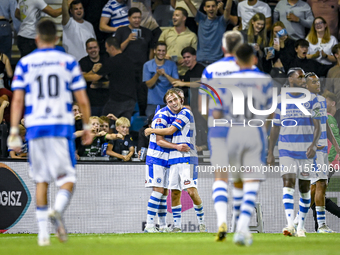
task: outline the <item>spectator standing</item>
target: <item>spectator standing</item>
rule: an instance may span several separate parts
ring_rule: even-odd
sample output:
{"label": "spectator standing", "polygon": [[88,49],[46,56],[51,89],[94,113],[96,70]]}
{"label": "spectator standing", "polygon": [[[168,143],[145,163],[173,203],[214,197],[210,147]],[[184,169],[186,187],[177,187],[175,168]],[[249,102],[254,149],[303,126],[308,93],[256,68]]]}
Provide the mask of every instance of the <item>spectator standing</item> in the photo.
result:
{"label": "spectator standing", "polygon": [[316,17],[313,22],[313,24],[309,33],[306,38],[309,43],[309,49],[307,54],[307,58],[311,58],[314,59],[320,63],[326,65],[332,65],[336,60],[334,56],[332,56],[332,47],[338,43],[337,39],[332,35],[331,36],[330,31],[328,25],[326,21],[323,17]]}
{"label": "spectator standing", "polygon": [[143,80],[148,88],[148,98],[146,111],[146,115],[149,116],[152,114],[154,114],[158,104],[161,108],[165,107],[163,99],[164,96],[169,89],[172,88],[172,82],[179,78],[177,69],[176,65],[173,61],[165,59],[167,51],[167,45],[163,42],[158,42],[155,49],[155,58],[145,63],[143,69]]}
{"label": "spectator standing", "polygon": [[119,27],[129,25],[128,14],[128,8],[126,5],[124,0],[109,0],[105,6],[104,7],[101,15],[99,28],[101,32],[110,33],[111,33],[114,37],[116,32]]}
{"label": "spectator standing", "polygon": [[206,66],[218,60],[223,56],[222,47],[222,36],[226,29],[230,14],[230,10],[226,8],[223,16],[217,16],[217,12],[219,9],[223,9],[223,2],[219,2],[218,4],[216,0],[209,0],[205,1],[204,9],[207,14],[206,15],[197,10],[190,0],[185,0],[185,2],[191,11],[195,16],[195,21],[199,24],[198,31],[197,61],[202,64]]}
{"label": "spectator standing", "polygon": [[238,4],[238,16],[240,20],[240,30],[243,30],[248,28],[248,24],[250,20],[256,13],[260,13],[264,14],[265,18],[266,29],[269,30],[271,26],[272,22],[272,16],[271,9],[268,4],[263,2],[259,0],[246,0],[248,1],[243,1]]}
{"label": "spectator standing", "polygon": [[91,113],[95,116],[100,116],[102,112],[103,107],[109,98],[108,87],[109,89],[109,81],[104,77],[97,81],[93,81],[93,74],[91,71],[94,65],[98,63],[104,64],[107,59],[106,55],[99,55],[100,50],[99,45],[97,39],[91,38],[86,41],[86,51],[88,55],[80,60],[79,63],[83,73],[83,75],[87,83],[87,94],[89,98],[91,107]]}
{"label": "spectator standing", "polygon": [[172,58],[173,61],[177,63],[178,72],[180,76],[183,76],[188,69],[188,68],[184,66],[184,61],[181,55],[181,52],[183,48],[190,46],[196,49],[197,47],[197,36],[185,26],[185,22],[188,16],[187,11],[181,7],[177,7],[173,14],[172,20],[174,27],[170,28],[163,31],[159,38],[159,41],[164,41],[167,46],[167,52],[168,58]]}
{"label": "spectator standing", "polygon": [[3,0],[1,1],[0,10],[0,52],[5,54],[9,59],[11,58],[12,40],[12,30],[10,24],[10,17],[13,21],[15,19],[14,15],[17,3],[16,0]]}
{"label": "spectator standing", "polygon": [[136,81],[137,87],[137,93],[140,115],[145,115],[145,113],[147,102],[147,89],[146,85],[142,83],[142,77],[143,67],[144,63],[153,58],[153,41],[152,32],[148,29],[140,26],[141,22],[141,12],[138,8],[132,7],[128,13],[129,25],[127,26],[121,27],[117,30],[116,35],[117,40],[120,45],[121,49],[127,56],[131,58],[132,62],[134,65],[134,69],[131,68],[130,75],[134,75]]}
{"label": "spectator standing", "polygon": [[98,63],[94,65],[91,74],[93,74],[93,80],[96,81],[108,74],[109,79],[109,99],[104,106],[102,114],[106,116],[111,113],[118,117],[118,118],[123,116],[130,120],[136,104],[136,85],[133,71],[134,69],[132,61],[126,53],[122,53],[118,40],[113,37],[109,37],[106,41],[106,49],[110,56],[107,62],[102,65]]}
{"label": "spectator standing", "polygon": [[21,21],[22,21],[18,34],[17,40],[17,44],[22,57],[27,55],[37,48],[35,43],[36,29],[36,24],[41,17],[41,11],[55,18],[61,15],[62,11],[62,8],[54,9],[50,6],[46,4],[44,0],[19,0],[15,13],[15,17]]}
{"label": "spectator standing", "polygon": [[282,21],[286,28],[289,36],[295,40],[301,39],[305,38],[305,28],[310,28],[313,22],[314,17],[310,6],[305,2],[301,0],[280,0],[274,10],[274,23],[278,21],[278,20]]}
{"label": "spectator standing", "polygon": [[94,30],[92,24],[87,21],[83,19],[84,15],[84,11],[83,6],[80,0],[63,0],[62,5],[62,14],[63,36],[63,47],[65,48],[66,52],[74,56],[76,59],[78,61],[87,55],[86,50],[86,41],[91,38],[96,38]]}

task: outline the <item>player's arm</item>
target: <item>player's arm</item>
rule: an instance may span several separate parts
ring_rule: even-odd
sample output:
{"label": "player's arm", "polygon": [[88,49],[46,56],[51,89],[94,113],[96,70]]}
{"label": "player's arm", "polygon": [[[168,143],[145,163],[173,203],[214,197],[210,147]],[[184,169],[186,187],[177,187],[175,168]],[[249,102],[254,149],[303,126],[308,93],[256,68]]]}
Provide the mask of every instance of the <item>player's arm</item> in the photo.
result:
{"label": "player's arm", "polygon": [[178,129],[178,128],[172,125],[171,126],[167,128],[157,129],[149,128],[145,129],[145,135],[147,136],[151,134],[161,135],[162,136],[167,135],[171,135],[175,133]]}
{"label": "player's arm", "polygon": [[278,139],[280,131],[280,126],[274,125],[271,129],[270,135],[269,138],[268,154],[267,161],[268,164],[273,166],[275,163],[275,158],[273,154],[274,148]]}
{"label": "player's arm", "polygon": [[329,125],[328,120],[326,122],[327,133],[327,137],[331,142],[335,149],[338,155],[339,153],[340,155],[340,148],[336,139]]}
{"label": "player's arm", "polygon": [[317,144],[321,135],[321,121],[318,119],[313,119],[314,129],[313,135],[313,139],[312,143],[307,149],[307,150],[306,154],[308,158],[313,158],[315,156],[317,147]]}
{"label": "player's arm", "polygon": [[190,151],[190,147],[186,144],[176,144],[166,141],[164,137],[159,135],[156,135],[156,141],[157,145],[164,148],[175,149],[182,152],[186,152]]}

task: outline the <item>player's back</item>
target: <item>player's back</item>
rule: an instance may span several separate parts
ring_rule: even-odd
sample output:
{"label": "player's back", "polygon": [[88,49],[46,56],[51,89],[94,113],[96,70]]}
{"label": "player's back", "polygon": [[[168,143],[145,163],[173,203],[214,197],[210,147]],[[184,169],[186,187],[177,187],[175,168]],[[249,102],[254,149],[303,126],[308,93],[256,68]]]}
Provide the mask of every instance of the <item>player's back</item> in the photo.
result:
{"label": "player's back", "polygon": [[[151,134],[147,154],[146,160],[146,164],[150,165],[154,164],[163,166],[168,167],[168,161],[169,157],[170,149],[162,147],[157,145],[156,134]],[[159,110],[155,115],[152,122],[151,127],[155,129],[160,129],[169,127],[176,118],[176,114],[174,113],[166,106]],[[173,136],[169,135],[164,136],[166,141],[171,142]]]}
{"label": "player's back", "polygon": [[195,140],[196,136],[196,131],[194,117],[191,111],[184,107],[177,115],[177,117],[172,124],[178,129],[173,135],[172,139],[172,143],[179,144],[187,144],[190,148],[190,152],[182,152],[175,150],[170,151],[169,161],[169,165],[181,163],[198,164],[198,160],[197,156],[196,147],[195,148],[196,142]]}
{"label": "player's back", "polygon": [[27,128],[27,139],[48,136],[55,136],[71,138],[74,131],[74,117],[72,111],[72,91],[86,88],[86,84],[82,75],[78,64],[74,57],[65,53],[52,49],[39,49],[21,59],[17,65],[12,86],[13,90],[22,89],[25,91],[25,125]]}
{"label": "player's back", "polygon": [[[248,104],[249,97],[251,96],[251,102],[254,109],[259,110],[269,110],[272,105],[272,78],[268,75],[261,72],[256,69],[254,70],[241,70],[230,75],[225,79],[226,85],[238,88],[238,91],[242,91],[243,97],[242,107],[244,107],[244,114],[234,114],[234,111],[241,106],[236,105],[235,110],[233,103],[240,102],[239,97],[236,93],[232,92],[228,89],[221,89],[219,90],[222,103],[222,107],[224,114],[224,118],[228,120],[229,124],[243,126],[241,127],[248,126],[249,121],[251,121],[253,125],[262,126],[264,121],[266,120],[269,114],[263,115],[258,115],[253,113]],[[237,102],[233,97],[237,97]],[[251,95],[248,93],[251,92]]]}

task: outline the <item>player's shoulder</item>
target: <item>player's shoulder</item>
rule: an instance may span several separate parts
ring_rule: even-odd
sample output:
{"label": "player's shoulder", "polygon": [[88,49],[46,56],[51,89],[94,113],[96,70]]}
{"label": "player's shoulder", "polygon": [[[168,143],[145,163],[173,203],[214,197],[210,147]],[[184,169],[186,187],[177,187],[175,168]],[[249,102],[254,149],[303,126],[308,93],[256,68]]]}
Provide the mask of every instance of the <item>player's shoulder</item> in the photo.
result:
{"label": "player's shoulder", "polygon": [[184,107],[183,107],[180,112],[179,112],[177,116],[179,116],[183,115],[187,117],[189,117],[193,114],[192,113],[188,108]]}
{"label": "player's shoulder", "polygon": [[203,74],[207,79],[222,77],[229,75],[234,72],[239,70],[239,66],[237,65],[234,56],[229,56],[231,57],[225,57],[209,65],[204,69]]}

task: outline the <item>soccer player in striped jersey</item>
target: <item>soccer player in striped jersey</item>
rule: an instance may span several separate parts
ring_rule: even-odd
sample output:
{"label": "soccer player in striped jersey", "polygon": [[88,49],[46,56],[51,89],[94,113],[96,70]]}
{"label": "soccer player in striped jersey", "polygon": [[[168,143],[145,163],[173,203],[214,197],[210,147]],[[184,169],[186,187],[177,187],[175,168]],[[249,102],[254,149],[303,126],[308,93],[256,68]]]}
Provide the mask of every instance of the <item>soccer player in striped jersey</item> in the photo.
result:
{"label": "soccer player in striped jersey", "polygon": [[315,203],[317,216],[318,226],[317,233],[335,233],[326,225],[325,202],[325,196],[329,171],[328,152],[328,147],[327,136],[339,154],[340,149],[336,140],[329,126],[328,127],[327,106],[326,99],[322,96],[317,94],[321,92],[320,83],[320,79],[315,73],[311,72],[306,74],[307,89],[312,93],[316,95],[319,102],[321,106],[320,110],[321,118],[321,133],[316,154],[316,164],[317,176],[311,180],[311,205]]}
{"label": "soccer player in striped jersey", "polygon": [[[148,204],[147,211],[147,223],[144,232],[147,233],[170,232],[170,230],[166,224],[167,204],[166,200],[167,200],[169,180],[169,157],[170,149],[172,149],[184,152],[191,149],[185,144],[177,144],[171,143],[172,139],[172,135],[160,136],[162,135],[151,134],[146,159],[146,169],[145,186],[148,188],[153,188]],[[169,127],[176,118],[176,114],[167,106],[157,111],[152,122],[151,127],[157,129],[161,129]],[[159,230],[156,229],[155,224],[155,217],[158,212],[159,226]]]}
{"label": "soccer player in striped jersey", "polygon": [[[318,143],[321,133],[321,123],[320,104],[315,94],[311,94],[311,99],[303,105],[311,115],[306,115],[294,104],[287,104],[286,116],[281,114],[281,99],[282,95],[278,95],[278,103],[270,136],[267,162],[274,166],[275,160],[273,153],[274,147],[279,136],[279,156],[281,171],[281,175],[283,179],[283,202],[288,226],[283,229],[284,236],[291,236],[306,237],[304,227],[306,215],[309,209],[311,200],[310,185],[310,180],[315,177],[315,171],[313,171],[315,157]],[[305,73],[301,68],[292,68],[288,70],[288,80],[290,87],[303,88],[306,86]],[[296,231],[294,227],[294,192],[296,177],[299,179],[299,188],[300,194],[299,209],[299,221]],[[304,98],[306,94],[299,92],[294,93],[288,93],[284,95],[287,99],[294,100],[300,100]]]}
{"label": "soccer player in striped jersey", "polygon": [[181,210],[182,208],[180,199],[182,190],[186,190],[193,201],[199,225],[200,232],[205,232],[206,228],[204,218],[203,204],[197,190],[197,174],[198,174],[196,166],[198,163],[197,153],[195,147],[195,138],[196,134],[193,114],[187,109],[183,105],[184,100],[175,89],[169,89],[164,97],[167,105],[171,110],[172,112],[177,113],[177,116],[170,127],[161,129],[155,129],[149,128],[145,130],[145,134],[172,135],[172,143],[179,144],[185,144],[189,146],[190,150],[186,152],[180,152],[177,150],[171,150],[169,157],[170,172],[169,177],[169,189],[171,189],[172,211],[173,211],[174,223],[173,232],[181,232]]}
{"label": "soccer player in striped jersey", "polygon": [[[264,175],[261,167],[265,164],[265,155],[267,146],[265,125],[264,124],[269,114],[265,115],[256,115],[246,108],[244,115],[235,115],[232,109],[236,107],[232,104],[237,101],[229,89],[217,89],[222,100],[222,104],[217,104],[213,112],[214,122],[216,127],[226,126],[226,136],[223,141],[226,142],[229,163],[237,172],[233,171],[229,174],[235,187],[243,187],[239,199],[240,205],[234,211],[237,216],[236,220],[236,229],[234,237],[234,243],[243,246],[248,246],[252,244],[252,237],[249,230],[249,224],[255,205],[255,203],[261,180],[264,180]],[[248,89],[251,88],[252,92],[252,102],[255,109],[270,110],[272,103],[272,80],[270,76],[263,73],[256,69],[251,68],[258,62],[253,52],[253,48],[247,44],[242,44],[236,51],[236,59],[237,63],[240,67],[240,71],[231,74],[223,80],[226,84],[235,86],[242,91],[244,96],[248,94]],[[244,123],[251,123],[252,126],[247,125]],[[225,120],[229,121],[226,124]]]}
{"label": "soccer player in striped jersey", "polygon": [[[25,105],[25,125],[27,129],[26,135],[29,145],[30,175],[36,184],[36,216],[38,223],[38,245],[43,246],[50,244],[50,236],[48,230],[48,216],[53,221],[59,240],[64,243],[67,239],[67,234],[62,221],[62,215],[70,201],[76,180],[75,165],[75,153],[73,136],[74,128],[74,116],[72,112],[72,91],[77,101],[82,113],[84,125],[83,141],[86,145],[91,143],[89,120],[90,113],[89,102],[86,92],[86,84],[77,61],[74,57],[55,49],[55,44],[58,39],[56,35],[56,25],[51,20],[43,20],[37,24],[36,42],[38,49],[20,60],[17,65],[12,85],[13,93],[11,112],[11,124],[10,135],[8,139],[8,146],[16,150],[20,148],[21,140],[18,135],[18,126],[22,113],[23,106]],[[60,188],[56,196],[53,210],[48,214],[47,201],[47,195],[48,185],[51,180],[56,180],[56,185]]]}

